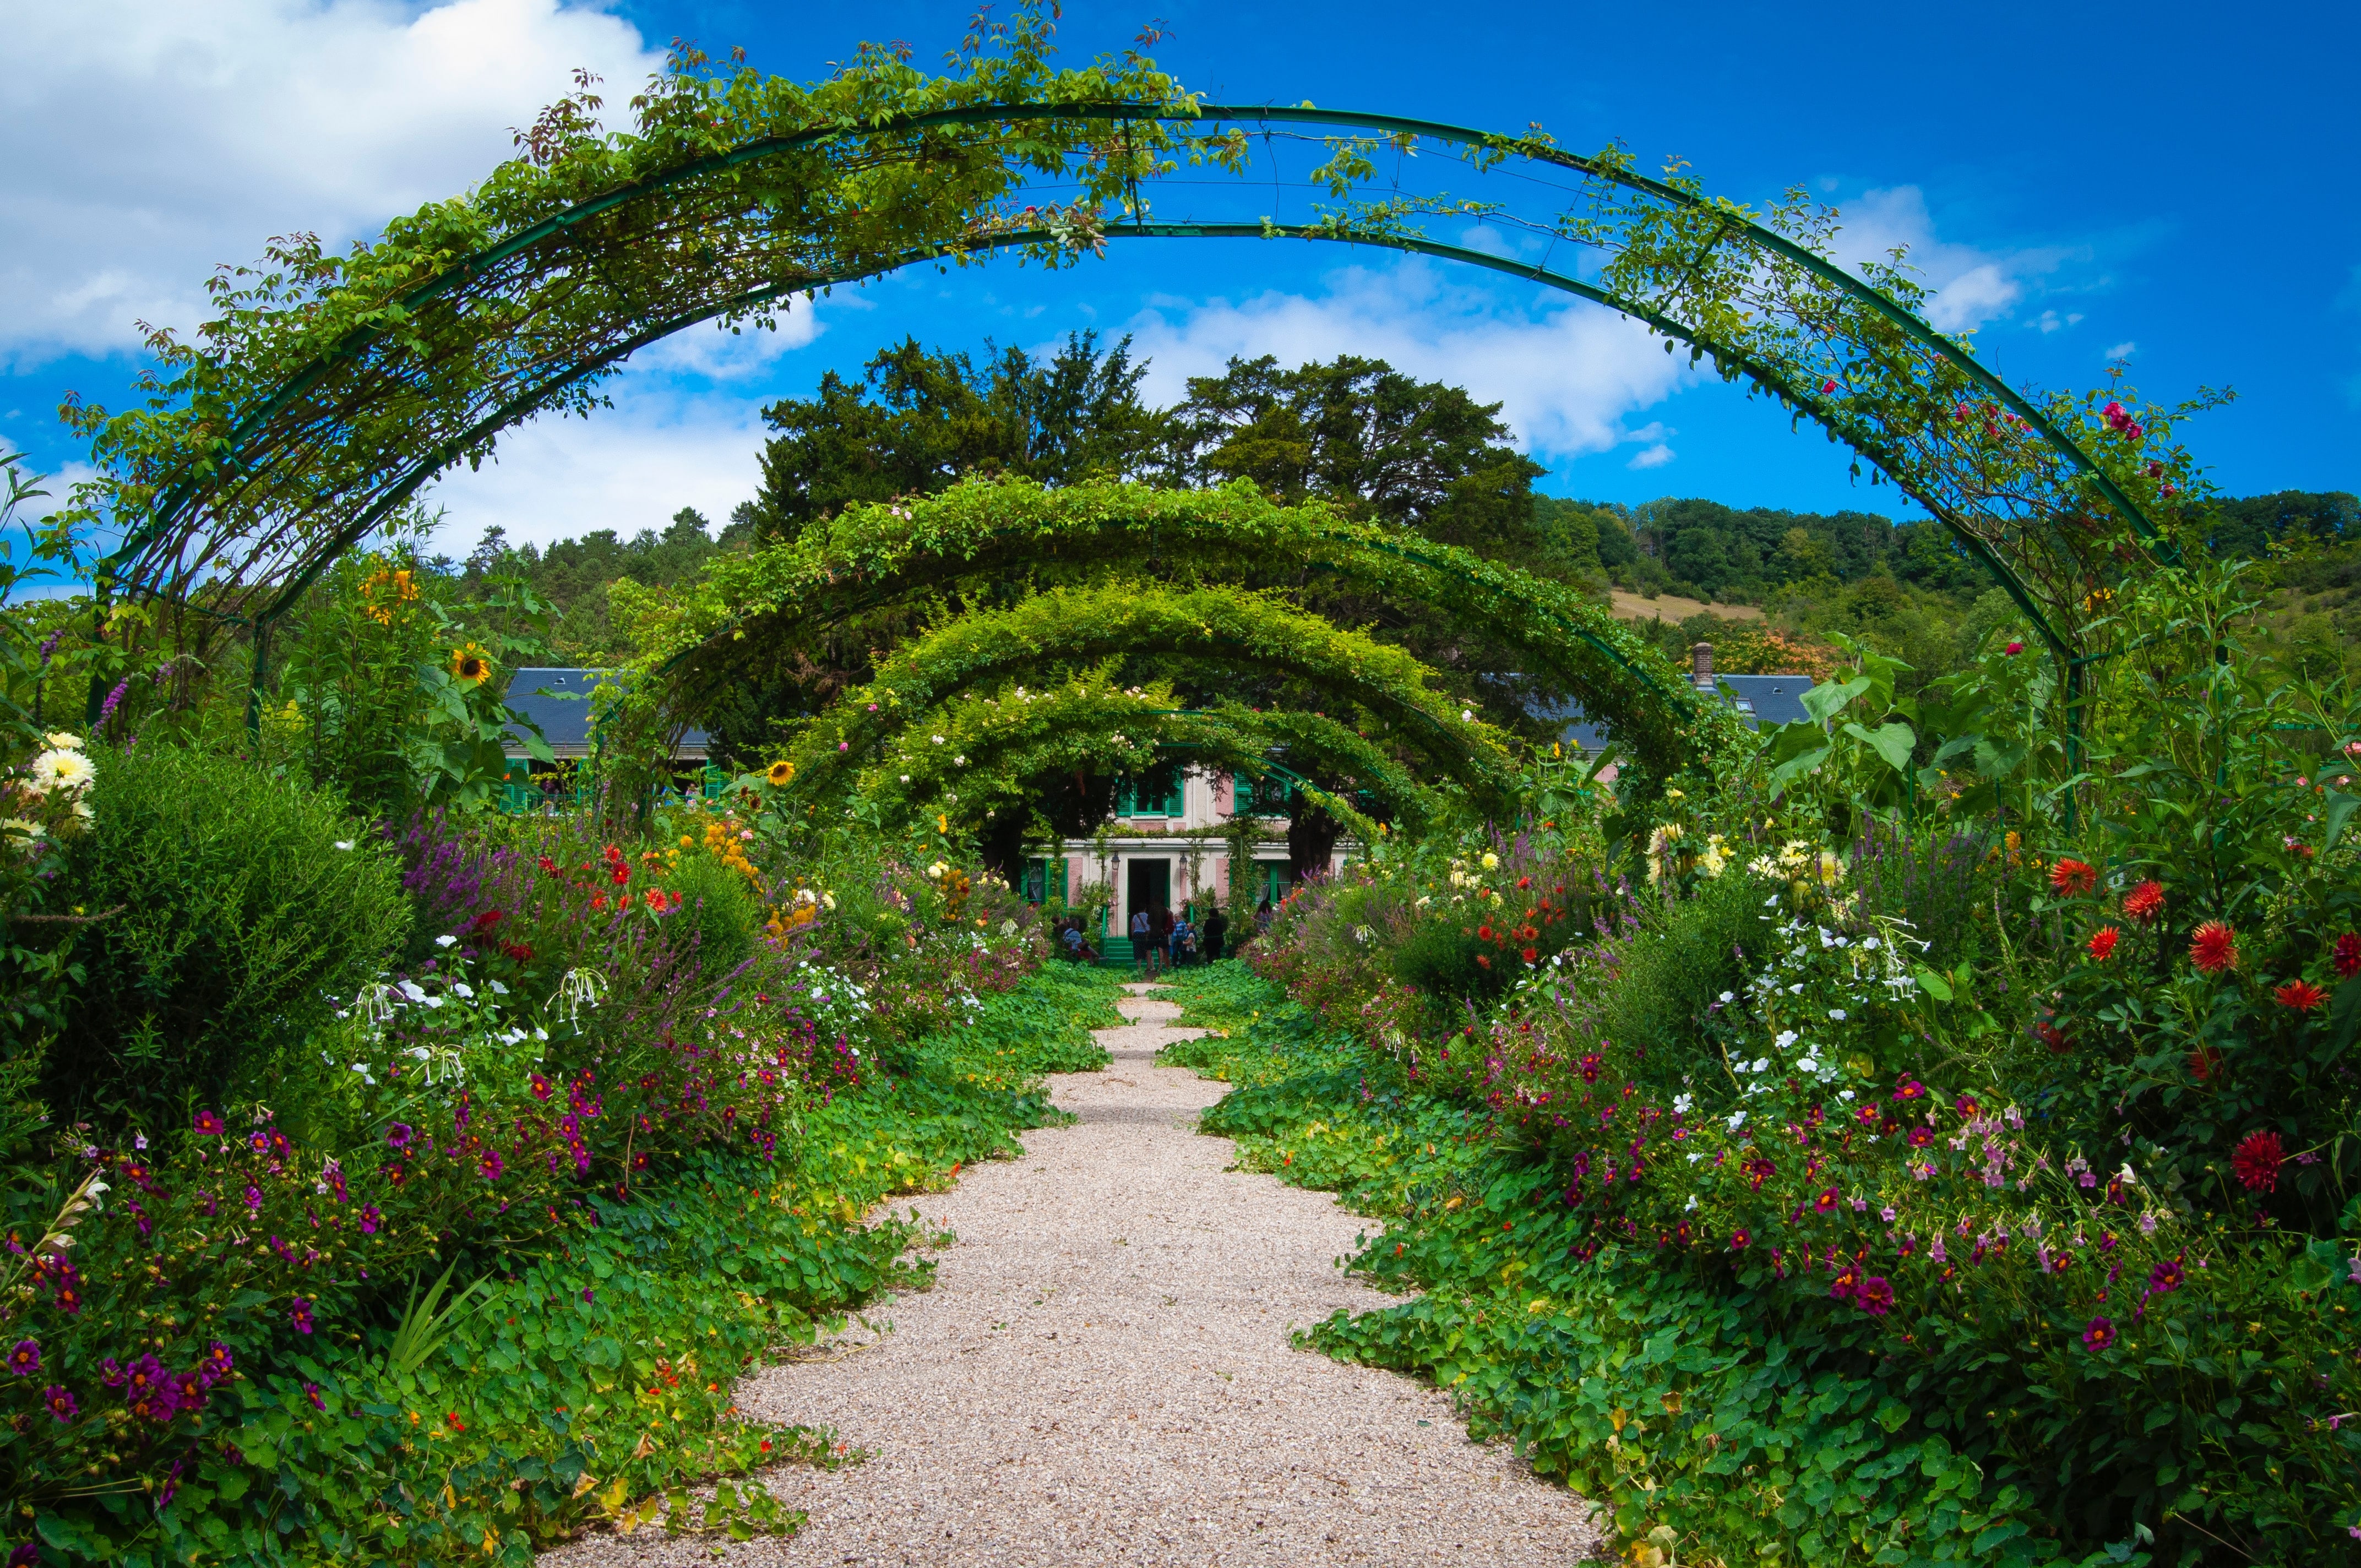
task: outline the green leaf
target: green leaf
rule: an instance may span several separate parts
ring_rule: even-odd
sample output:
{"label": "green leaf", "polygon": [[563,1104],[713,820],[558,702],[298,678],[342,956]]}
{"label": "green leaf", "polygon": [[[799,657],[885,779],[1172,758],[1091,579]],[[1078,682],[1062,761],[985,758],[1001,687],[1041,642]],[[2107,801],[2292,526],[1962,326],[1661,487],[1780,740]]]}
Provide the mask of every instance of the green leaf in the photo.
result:
{"label": "green leaf", "polygon": [[1908,725],[1897,722],[1887,723],[1873,732],[1856,723],[1848,722],[1843,728],[1845,733],[1864,742],[1897,773],[1906,768],[1916,741],[1916,734]]}
{"label": "green leaf", "polygon": [[2322,847],[2323,853],[2334,848],[2344,829],[2357,808],[2361,808],[2361,796],[2335,790],[2329,790],[2326,798],[2324,839]]}
{"label": "green leaf", "polygon": [[1924,964],[1913,966],[1913,977],[1920,989],[1938,1002],[1948,1003],[1953,999],[1954,992],[1949,981]]}

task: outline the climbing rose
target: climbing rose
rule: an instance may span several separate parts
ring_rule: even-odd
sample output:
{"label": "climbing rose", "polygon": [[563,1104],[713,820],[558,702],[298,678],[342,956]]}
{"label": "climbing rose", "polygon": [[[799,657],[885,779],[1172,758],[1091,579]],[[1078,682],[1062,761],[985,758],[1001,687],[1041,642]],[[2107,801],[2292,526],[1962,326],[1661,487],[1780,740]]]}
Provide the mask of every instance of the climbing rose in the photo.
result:
{"label": "climbing rose", "polygon": [[2241,1183],[2250,1190],[2269,1191],[2275,1189],[2277,1175],[2284,1160],[2283,1146],[2276,1132],[2259,1131],[2250,1135],[2238,1145],[2233,1156],[2233,1171]]}
{"label": "climbing rose", "polygon": [[2302,979],[2296,979],[2277,987],[2273,992],[2275,1000],[2283,1006],[2307,1013],[2320,1007],[2327,999],[2326,994],[2321,988]]}
{"label": "climbing rose", "polygon": [[2164,897],[2159,883],[2148,879],[2137,884],[2125,896],[2123,906],[2125,916],[2136,923],[2145,924],[2153,920],[2163,908]]}
{"label": "climbing rose", "polygon": [[2332,964],[2335,973],[2341,978],[2350,978],[2361,973],[2361,935],[2347,933],[2337,938],[2333,948]]}
{"label": "climbing rose", "polygon": [[2053,890],[2061,895],[2073,896],[2087,894],[2096,886],[2096,870],[2087,863],[2072,858],[2060,858],[2052,867],[2049,879]]}
{"label": "climbing rose", "polygon": [[2087,949],[2091,958],[2095,960],[2103,962],[2110,959],[2119,940],[2119,931],[2115,927],[2108,926],[2089,938]]}
{"label": "climbing rose", "polygon": [[2015,656],[2022,653],[2025,647],[2024,641],[2012,640],[2006,646],[2004,652],[2009,656]]}
{"label": "climbing rose", "polygon": [[2190,949],[2190,959],[2200,971],[2215,975],[2235,966],[2235,929],[2221,921],[2208,921],[2200,926],[2192,936]]}

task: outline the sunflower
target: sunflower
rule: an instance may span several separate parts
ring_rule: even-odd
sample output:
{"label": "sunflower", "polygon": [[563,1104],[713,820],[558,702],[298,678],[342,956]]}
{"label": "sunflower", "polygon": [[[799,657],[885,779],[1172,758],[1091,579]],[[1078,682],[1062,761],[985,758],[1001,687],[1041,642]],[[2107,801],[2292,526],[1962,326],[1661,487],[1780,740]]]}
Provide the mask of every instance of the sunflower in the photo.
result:
{"label": "sunflower", "polygon": [[770,764],[765,773],[766,783],[773,787],[784,787],[792,781],[796,771],[794,763],[785,760],[778,760]]}
{"label": "sunflower", "polygon": [[488,653],[478,644],[472,642],[453,651],[449,667],[455,681],[470,687],[481,685],[492,674],[492,663]]}

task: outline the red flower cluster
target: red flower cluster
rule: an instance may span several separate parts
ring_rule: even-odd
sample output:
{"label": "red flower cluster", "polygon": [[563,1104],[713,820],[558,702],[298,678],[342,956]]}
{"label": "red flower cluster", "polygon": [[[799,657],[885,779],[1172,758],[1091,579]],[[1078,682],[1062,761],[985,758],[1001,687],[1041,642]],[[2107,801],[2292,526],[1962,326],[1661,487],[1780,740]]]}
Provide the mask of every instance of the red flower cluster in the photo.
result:
{"label": "red flower cluster", "polygon": [[2126,917],[2138,924],[2148,924],[2161,913],[2164,904],[2164,895],[2159,883],[2153,880],[2146,880],[2135,886],[2123,899],[2123,909]]}
{"label": "red flower cluster", "polygon": [[2280,1005],[2307,1014],[2322,1006],[2327,1000],[2326,992],[2308,981],[2300,978],[2281,984],[2273,992],[2274,998]]}
{"label": "red flower cluster", "polygon": [[2050,869],[2049,879],[2052,889],[2061,896],[2086,896],[2096,887],[2097,871],[2086,862],[2071,858],[2059,858]]}
{"label": "red flower cluster", "polygon": [[2236,967],[2235,930],[2222,921],[2207,921],[2199,927],[2192,937],[2190,948],[2191,961],[2202,973],[2217,974]]}
{"label": "red flower cluster", "polygon": [[2102,419],[2110,431],[2125,439],[2135,443],[2142,439],[2145,429],[2116,401],[2109,401],[2102,411]]}
{"label": "red flower cluster", "polygon": [[2336,938],[2332,950],[2332,966],[2337,977],[2348,979],[2361,973],[2361,934],[2345,933]]}
{"label": "red flower cluster", "polygon": [[2276,1132],[2259,1131],[2249,1135],[2235,1147],[2232,1161],[2233,1173],[2248,1190],[2269,1191],[2275,1189],[2278,1172],[2284,1162],[2283,1144]]}

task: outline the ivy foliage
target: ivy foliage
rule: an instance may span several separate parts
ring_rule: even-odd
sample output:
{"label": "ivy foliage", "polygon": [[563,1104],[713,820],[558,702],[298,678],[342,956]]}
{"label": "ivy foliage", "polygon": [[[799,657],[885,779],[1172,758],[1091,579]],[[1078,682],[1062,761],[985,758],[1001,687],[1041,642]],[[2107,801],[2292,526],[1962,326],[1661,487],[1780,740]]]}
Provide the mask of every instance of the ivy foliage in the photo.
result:
{"label": "ivy foliage", "polygon": [[[675,677],[677,706],[686,713],[790,652],[796,644],[864,615],[988,602],[1014,581],[1049,587],[1147,576],[1183,585],[1345,583],[1379,598],[1440,608],[1454,620],[1516,650],[1535,677],[1606,723],[1626,753],[1665,771],[1736,736],[1719,705],[1699,702],[1661,654],[1577,591],[1447,544],[1408,537],[1379,523],[1355,520],[1320,499],[1281,506],[1243,480],[1209,490],[1169,490],[1103,481],[1049,488],[1020,479],[975,479],[928,497],[889,505],[854,505],[787,543],[715,560],[698,584],[677,593],[619,590],[618,611],[631,618],[644,665]],[[643,682],[653,705],[663,683]]]}
{"label": "ivy foliage", "polygon": [[1459,792],[1455,784],[1429,788],[1411,778],[1385,749],[1337,719],[1292,708],[1258,711],[1233,702],[1196,710],[1183,707],[1168,682],[1117,687],[1115,660],[1042,687],[1011,680],[947,700],[878,748],[865,765],[827,772],[817,787],[779,789],[773,804],[787,811],[821,795],[843,800],[843,812],[891,832],[916,817],[979,828],[989,814],[1027,810],[1038,797],[1037,781],[1052,773],[1137,776],[1176,754],[1196,766],[1257,779],[1272,774],[1275,752],[1285,753],[1290,773],[1306,768],[1349,779],[1394,821],[1411,828],[1437,821]]}
{"label": "ivy foliage", "polygon": [[[1422,758],[1434,778],[1452,780],[1475,801],[1498,810],[1513,799],[1514,777],[1505,740],[1496,729],[1434,689],[1431,672],[1407,653],[1252,591],[1213,585],[1185,588],[1119,580],[1038,592],[1005,609],[981,609],[957,617],[898,649],[884,662],[874,681],[848,692],[811,724],[789,754],[796,795],[834,797],[866,782],[865,795],[883,788],[885,778],[935,779],[941,763],[910,773],[909,755],[918,751],[966,756],[932,718],[940,706],[980,686],[1047,676],[1115,657],[1147,663],[1186,661],[1203,681],[1242,672],[1299,680],[1346,705],[1386,743]],[[970,707],[970,726],[1039,744],[1056,732],[1011,686],[1011,706]],[[1410,793],[1400,776],[1356,734],[1298,725],[1300,733],[1355,757],[1399,794]]]}

